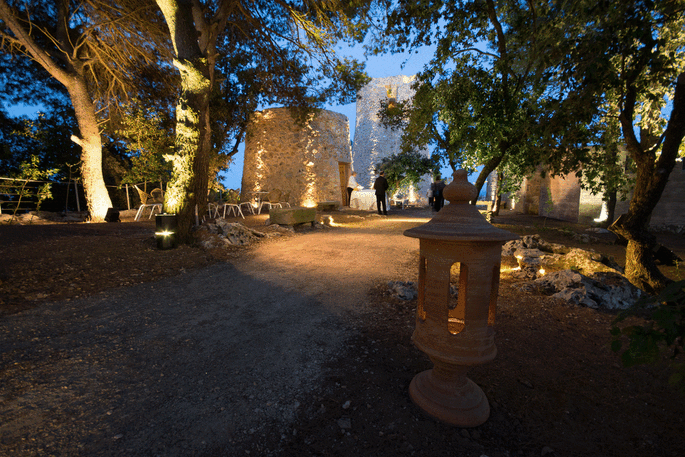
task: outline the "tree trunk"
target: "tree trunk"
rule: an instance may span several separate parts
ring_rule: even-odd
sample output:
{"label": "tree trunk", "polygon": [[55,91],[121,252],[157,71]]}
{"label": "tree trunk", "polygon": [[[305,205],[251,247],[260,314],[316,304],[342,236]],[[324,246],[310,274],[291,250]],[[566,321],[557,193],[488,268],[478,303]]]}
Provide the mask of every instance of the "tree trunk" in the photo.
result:
{"label": "tree trunk", "polygon": [[[480,192],[486,180],[488,175],[498,167],[502,161],[506,153],[503,153],[498,156],[490,158],[484,165],[474,185],[476,186],[477,195],[480,195]],[[475,205],[478,197],[475,198],[477,199],[471,202],[471,203]]]}
{"label": "tree trunk", "polygon": [[94,105],[88,93],[85,81],[80,77],[73,77],[72,81],[67,87],[74,109],[81,137],[72,136],[72,140],[81,146],[82,150],[81,159],[81,170],[88,211],[90,215],[90,221],[103,222],[108,209],[113,206],[104,182],[102,167],[102,143]]}
{"label": "tree trunk", "polygon": [[628,148],[637,166],[636,182],[628,213],[617,220],[609,229],[628,240],[626,255],[626,277],[636,286],[651,293],[656,293],[663,289],[670,281],[658,269],[651,252],[656,245],[656,238],[647,231],[652,212],[662,194],[674,165],[685,130],[685,72],[678,77],[671,115],[664,136],[664,140],[660,155],[657,159],[655,154],[638,143],[632,130],[632,112],[623,112],[620,117]]}
{"label": "tree trunk", "polygon": [[[81,137],[71,136],[72,140],[82,147],[81,168],[84,188],[91,221],[103,221],[107,211],[112,205],[109,195],[105,186],[102,170],[102,145],[95,108],[93,101],[88,91],[81,62],[77,60],[71,60],[71,54],[65,50],[72,49],[70,40],[66,32],[58,39],[68,59],[67,69],[56,63],[52,56],[43,49],[31,36],[29,32],[17,19],[13,11],[5,1],[0,1],[0,17],[14,33],[17,40],[30,57],[68,90],[76,115]],[[58,18],[65,27],[68,14],[66,9],[67,3],[58,3]]]}
{"label": "tree trunk", "polygon": [[206,76],[206,61],[198,58],[195,62],[174,60],[174,63],[181,73],[181,81],[182,89],[176,109],[176,128],[175,151],[173,158],[173,170],[171,180],[167,186],[164,211],[178,215],[178,238],[180,242],[189,243],[191,229],[194,223],[194,216],[196,209],[201,215],[206,211],[208,180],[209,120],[208,104],[209,92],[209,80]]}
{"label": "tree trunk", "polygon": [[172,178],[167,187],[165,202],[165,211],[178,215],[178,238],[180,242],[186,243],[190,241],[195,211],[204,214],[207,204],[209,153],[211,145],[211,134],[209,112],[209,97],[211,88],[210,65],[198,45],[198,33],[194,21],[190,2],[179,0],[156,0],[165,17],[177,57],[174,62],[181,75],[181,92],[176,109],[176,134]]}

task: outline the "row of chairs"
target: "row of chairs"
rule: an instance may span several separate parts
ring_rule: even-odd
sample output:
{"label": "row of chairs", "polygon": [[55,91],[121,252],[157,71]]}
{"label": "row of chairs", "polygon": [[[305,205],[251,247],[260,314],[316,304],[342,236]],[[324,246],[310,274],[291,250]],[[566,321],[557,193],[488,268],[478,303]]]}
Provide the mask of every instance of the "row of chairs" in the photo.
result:
{"label": "row of chairs", "polygon": [[223,196],[223,200],[219,200],[208,203],[208,210],[210,217],[217,218],[220,212],[222,212],[222,217],[225,218],[228,211],[229,216],[233,213],[236,217],[239,216],[244,219],[243,207],[252,214],[254,214],[254,208],[251,202],[239,202],[239,189],[228,189]]}
{"label": "row of chairs", "polygon": [[209,217],[217,218],[221,212],[221,217],[225,218],[227,213],[229,215],[241,216],[244,220],[244,214],[243,209],[251,214],[260,214],[263,208],[277,208],[290,207],[289,199],[290,193],[283,194],[280,190],[275,189],[271,191],[262,199],[258,201],[256,207],[249,201],[240,202],[240,193],[239,189],[229,189],[222,197],[224,199],[215,201],[209,203],[208,207]]}
{"label": "row of chairs", "polygon": [[[240,189],[228,189],[218,200],[208,202],[208,212],[210,217],[217,218],[220,212],[225,219],[227,213],[231,215],[239,216],[244,219],[243,209],[254,215],[256,210],[251,201],[240,202]],[[164,199],[164,195],[162,189],[154,189],[149,194],[140,189],[138,186],[134,185],[141,199],[141,205],[136,216],[135,221],[140,218],[145,208],[150,208],[149,219],[156,210],[161,213]],[[258,202],[257,209],[257,214],[261,214],[262,208],[267,207],[270,209],[274,207],[281,208],[286,207],[291,207],[289,202],[290,192],[283,194],[278,188],[268,192],[266,197]]]}

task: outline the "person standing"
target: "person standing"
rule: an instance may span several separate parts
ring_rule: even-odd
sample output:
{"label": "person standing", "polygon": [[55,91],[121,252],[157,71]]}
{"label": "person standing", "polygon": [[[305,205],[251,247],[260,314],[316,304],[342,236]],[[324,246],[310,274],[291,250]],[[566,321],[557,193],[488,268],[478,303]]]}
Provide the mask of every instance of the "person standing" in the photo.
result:
{"label": "person standing", "polygon": [[438,175],[435,182],[430,186],[433,191],[433,211],[439,211],[444,205],[444,200],[443,191],[446,186],[445,182],[442,179],[440,175]]}
{"label": "person standing", "polygon": [[348,179],[347,186],[347,191],[348,197],[347,206],[351,206],[351,194],[353,190],[358,190],[361,186],[357,183],[355,178],[357,174],[356,172],[352,172],[352,173]]}
{"label": "person standing", "polygon": [[[387,180],[384,176],[384,172],[380,171],[379,177],[376,179],[373,187],[375,190],[376,199],[378,214],[382,214],[387,215],[386,196],[386,192],[389,186]],[[381,213],[381,204],[383,209]]]}

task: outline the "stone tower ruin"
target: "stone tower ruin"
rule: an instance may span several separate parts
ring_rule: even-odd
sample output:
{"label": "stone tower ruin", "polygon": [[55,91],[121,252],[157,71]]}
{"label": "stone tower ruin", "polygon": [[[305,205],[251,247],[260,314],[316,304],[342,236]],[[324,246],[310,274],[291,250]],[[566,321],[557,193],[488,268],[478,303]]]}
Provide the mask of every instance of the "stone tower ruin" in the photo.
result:
{"label": "stone tower ruin", "polygon": [[[402,130],[394,131],[382,125],[377,114],[381,106],[381,101],[393,98],[398,102],[413,98],[414,92],[411,86],[416,77],[400,75],[386,78],[375,78],[358,91],[356,106],[356,118],[354,142],[352,150],[353,168],[358,174],[357,182],[367,188],[372,187],[377,176],[376,171],[376,165],[384,158],[400,152]],[[420,190],[419,194],[410,200],[415,200],[424,194],[430,182],[427,176],[419,185]],[[429,155],[427,149],[424,154]]]}
{"label": "stone tower ruin", "polygon": [[291,205],[312,207],[322,201],[344,201],[343,197],[350,168],[351,154],[349,124],[347,117],[341,114],[325,110],[312,114],[304,126],[298,125],[292,117],[288,108],[272,108],[254,113],[248,125],[245,142],[245,154],[242,181],[242,201],[250,200],[250,191],[269,191],[278,189]]}

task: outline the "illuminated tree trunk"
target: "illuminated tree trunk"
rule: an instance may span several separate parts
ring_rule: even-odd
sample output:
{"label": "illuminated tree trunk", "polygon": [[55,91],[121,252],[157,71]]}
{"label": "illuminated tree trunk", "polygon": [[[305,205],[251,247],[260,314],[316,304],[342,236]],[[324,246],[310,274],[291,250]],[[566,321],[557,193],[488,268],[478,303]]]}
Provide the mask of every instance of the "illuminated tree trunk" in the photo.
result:
{"label": "illuminated tree trunk", "polygon": [[165,201],[165,211],[178,215],[179,231],[179,239],[183,242],[189,242],[196,208],[201,215],[206,211],[208,182],[208,154],[210,146],[210,135],[208,101],[210,86],[205,59],[196,59],[195,62],[174,60],[175,66],[180,70],[182,90],[176,108],[176,135],[172,177],[167,189]]}
{"label": "illuminated tree trunk", "polygon": [[[7,25],[14,34],[16,40],[30,57],[66,88],[70,95],[71,101],[75,111],[81,137],[72,136],[72,140],[82,147],[81,164],[82,175],[87,204],[91,221],[103,221],[108,208],[112,206],[111,200],[105,187],[102,169],[102,144],[93,100],[89,94],[84,76],[84,69],[82,63],[77,59],[69,60],[66,66],[57,63],[50,54],[43,49],[31,36],[28,29],[24,27],[4,0],[0,0],[0,17]],[[67,35],[63,34],[60,44],[63,49],[70,49],[71,43]],[[67,15],[64,3],[60,3],[58,9],[61,20],[66,20]]]}
{"label": "illuminated tree trunk", "polygon": [[209,112],[209,99],[212,83],[210,71],[214,65],[203,54],[198,43],[198,31],[194,21],[191,1],[184,0],[157,0],[169,28],[171,38],[177,58],[173,61],[180,73],[182,90],[176,108],[176,135],[172,177],[167,189],[165,200],[165,211],[178,215],[179,241],[190,242],[195,210],[204,215],[207,204],[209,153],[211,145],[211,134]]}
{"label": "illuminated tree trunk", "polygon": [[81,137],[72,136],[72,140],[81,146],[82,150],[81,159],[81,171],[88,210],[90,214],[90,221],[104,221],[108,208],[112,207],[111,200],[105,185],[102,169],[102,143],[94,106],[88,94],[85,81],[78,77],[73,77],[67,88],[71,98],[80,132]]}

